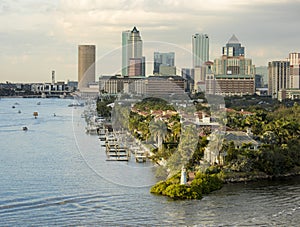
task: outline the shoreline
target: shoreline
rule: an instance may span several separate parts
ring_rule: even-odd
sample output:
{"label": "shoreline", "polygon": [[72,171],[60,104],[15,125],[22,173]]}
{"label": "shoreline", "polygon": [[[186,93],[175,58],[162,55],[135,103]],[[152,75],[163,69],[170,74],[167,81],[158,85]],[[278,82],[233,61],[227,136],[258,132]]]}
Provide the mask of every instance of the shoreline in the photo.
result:
{"label": "shoreline", "polygon": [[274,175],[269,175],[265,173],[261,172],[255,174],[255,172],[241,172],[231,173],[229,173],[234,175],[232,176],[225,175],[223,179],[224,184],[237,183],[250,182],[254,182],[262,180],[269,180],[284,179],[284,178],[300,176],[300,167],[295,167],[293,170],[287,173]]}

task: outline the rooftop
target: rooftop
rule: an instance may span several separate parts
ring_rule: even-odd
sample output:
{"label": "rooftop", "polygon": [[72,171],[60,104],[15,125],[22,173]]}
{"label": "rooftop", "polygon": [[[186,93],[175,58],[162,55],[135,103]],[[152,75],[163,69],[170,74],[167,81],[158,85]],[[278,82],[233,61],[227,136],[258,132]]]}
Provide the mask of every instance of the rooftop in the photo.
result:
{"label": "rooftop", "polygon": [[134,26],[133,30],[130,32],[135,33],[139,33],[139,32],[135,26]]}
{"label": "rooftop", "polygon": [[240,43],[236,36],[233,34],[231,38],[229,39],[228,44],[239,44]]}

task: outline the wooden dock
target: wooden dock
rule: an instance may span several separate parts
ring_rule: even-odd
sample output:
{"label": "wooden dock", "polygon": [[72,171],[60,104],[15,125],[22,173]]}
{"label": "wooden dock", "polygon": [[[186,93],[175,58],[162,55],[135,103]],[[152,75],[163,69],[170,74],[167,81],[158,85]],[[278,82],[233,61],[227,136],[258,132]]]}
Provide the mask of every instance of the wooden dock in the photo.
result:
{"label": "wooden dock", "polygon": [[136,162],[143,163],[141,162],[146,162],[147,156],[146,156],[144,151],[136,151],[135,154],[135,158]]}
{"label": "wooden dock", "polygon": [[129,159],[130,155],[127,147],[119,143],[117,137],[113,134],[109,134],[111,135],[106,135],[105,143],[106,147],[107,162],[108,161],[129,161]]}

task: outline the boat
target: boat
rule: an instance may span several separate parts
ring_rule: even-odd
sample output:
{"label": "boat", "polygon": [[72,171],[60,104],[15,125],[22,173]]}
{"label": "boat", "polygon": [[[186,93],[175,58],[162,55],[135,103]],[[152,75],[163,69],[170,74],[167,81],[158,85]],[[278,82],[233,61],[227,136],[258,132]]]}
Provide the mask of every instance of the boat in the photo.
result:
{"label": "boat", "polygon": [[69,104],[68,107],[83,107],[84,105],[84,103],[71,103],[73,104]]}
{"label": "boat", "polygon": [[33,112],[33,115],[35,118],[36,119],[38,115],[38,112]]}
{"label": "boat", "polygon": [[25,126],[21,129],[23,129],[23,131],[27,131],[29,129]]}

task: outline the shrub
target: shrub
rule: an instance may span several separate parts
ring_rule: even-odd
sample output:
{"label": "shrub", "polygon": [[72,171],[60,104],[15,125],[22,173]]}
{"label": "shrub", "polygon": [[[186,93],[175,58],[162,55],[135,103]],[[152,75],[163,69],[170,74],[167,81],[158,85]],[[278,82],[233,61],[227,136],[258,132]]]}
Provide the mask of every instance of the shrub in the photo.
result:
{"label": "shrub", "polygon": [[166,181],[159,182],[151,188],[151,193],[159,194],[168,196],[174,199],[201,199],[203,194],[208,194],[213,191],[222,188],[222,180],[218,176],[218,174],[205,174],[198,172],[195,177],[190,186],[184,185],[179,185],[180,173],[175,175]]}

